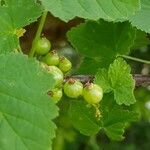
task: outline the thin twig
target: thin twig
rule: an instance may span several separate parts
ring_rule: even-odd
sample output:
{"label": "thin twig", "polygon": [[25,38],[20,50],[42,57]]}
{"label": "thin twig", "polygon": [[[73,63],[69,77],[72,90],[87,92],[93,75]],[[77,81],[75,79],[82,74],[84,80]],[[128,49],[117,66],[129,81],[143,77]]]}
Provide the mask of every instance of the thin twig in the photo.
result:
{"label": "thin twig", "polygon": [[[134,74],[133,77],[136,82],[136,86],[149,86],[150,84],[150,76],[148,75]],[[88,82],[93,82],[94,78],[94,76],[88,75],[76,75],[74,76],[67,76],[65,79],[65,81],[69,79],[70,78],[78,79],[84,84]]]}
{"label": "thin twig", "polygon": [[138,74],[134,74],[133,77],[134,78],[136,82],[136,86],[142,86],[140,85],[149,86],[150,84],[150,75],[144,75]]}

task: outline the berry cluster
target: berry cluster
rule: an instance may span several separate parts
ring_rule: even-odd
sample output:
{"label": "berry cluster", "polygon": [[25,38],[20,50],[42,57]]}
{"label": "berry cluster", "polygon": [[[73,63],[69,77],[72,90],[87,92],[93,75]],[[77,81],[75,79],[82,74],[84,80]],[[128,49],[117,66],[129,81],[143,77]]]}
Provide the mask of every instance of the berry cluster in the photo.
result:
{"label": "berry cluster", "polygon": [[71,78],[69,79],[63,84],[65,74],[69,72],[70,71],[72,67],[72,63],[66,58],[63,56],[59,56],[55,50],[51,51],[49,51],[51,46],[50,42],[45,38],[41,38],[37,43],[36,52],[38,55],[42,55],[41,62],[42,60],[42,65],[47,71],[49,73],[53,75],[55,82],[55,88],[51,91],[48,92],[48,93],[56,103],[61,99],[63,94],[62,90],[62,86],[63,88],[64,94],[70,98],[78,98],[79,96],[83,96],[83,97],[87,103],[94,105],[99,103],[103,96],[103,91],[101,87],[95,84],[91,83],[86,83],[84,86],[79,80]]}

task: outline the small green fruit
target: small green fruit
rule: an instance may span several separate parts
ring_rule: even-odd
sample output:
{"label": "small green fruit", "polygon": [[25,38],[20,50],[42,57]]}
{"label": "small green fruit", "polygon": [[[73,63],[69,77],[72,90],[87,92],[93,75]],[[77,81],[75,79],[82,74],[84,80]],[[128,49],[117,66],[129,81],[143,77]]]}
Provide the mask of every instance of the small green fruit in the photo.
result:
{"label": "small green fruit", "polygon": [[70,62],[71,61],[64,57],[61,57],[60,59],[59,66],[60,70],[65,73],[71,70],[72,66],[72,63]]}
{"label": "small green fruit", "polygon": [[55,84],[56,87],[60,87],[62,85],[63,81],[63,73],[62,72],[58,67],[54,66],[47,66],[46,71],[47,69],[48,73],[52,74],[56,83]]}
{"label": "small green fruit", "polygon": [[34,46],[35,50],[35,52],[40,55],[44,55],[48,53],[51,47],[51,44],[49,40],[44,37],[43,38],[39,38],[35,44],[35,48]]}
{"label": "small green fruit", "polygon": [[83,87],[82,83],[80,81],[73,79],[69,79],[64,85],[64,92],[68,97],[73,98],[78,98],[81,94],[82,96]]}
{"label": "small green fruit", "polygon": [[42,61],[46,63],[47,65],[51,66],[55,66],[59,64],[59,57],[56,51],[52,50],[54,51],[49,52],[47,55],[43,57]]}
{"label": "small green fruit", "polygon": [[52,98],[54,101],[56,103],[60,101],[62,97],[63,93],[62,94],[62,89],[54,88],[56,89],[54,89],[48,93]]}
{"label": "small green fruit", "polygon": [[88,83],[84,89],[83,90],[83,96],[85,100],[86,101],[90,104],[96,104],[100,102],[103,96],[103,91],[101,87],[97,85],[92,83]]}

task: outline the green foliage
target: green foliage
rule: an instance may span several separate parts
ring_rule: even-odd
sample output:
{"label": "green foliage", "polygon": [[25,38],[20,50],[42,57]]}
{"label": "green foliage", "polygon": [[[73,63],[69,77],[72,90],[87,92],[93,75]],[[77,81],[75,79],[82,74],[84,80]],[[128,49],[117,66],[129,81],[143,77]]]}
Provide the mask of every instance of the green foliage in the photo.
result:
{"label": "green foliage", "polygon": [[140,48],[145,47],[149,44],[150,44],[150,39],[148,38],[146,33],[140,30],[137,30],[136,33],[136,37],[134,43],[134,44],[131,49],[136,49]]}
{"label": "green foliage", "polygon": [[100,66],[103,67],[108,67],[110,63],[114,60],[117,54],[128,54],[130,50],[130,47],[133,45],[135,37],[135,31],[128,22],[120,23],[109,23],[101,20],[100,22],[88,22],[80,25],[68,32],[68,36],[69,40],[74,47],[81,53],[86,56],[96,59],[100,62]]}
{"label": "green foliage", "polygon": [[74,127],[79,130],[82,134],[87,135],[93,135],[98,133],[99,131],[104,130],[107,136],[113,140],[122,140],[123,138],[124,130],[126,127],[126,123],[134,121],[137,121],[139,117],[139,115],[138,113],[133,111],[129,111],[128,109],[124,109],[123,107],[116,104],[113,98],[113,95],[111,94],[106,94],[100,104],[100,109],[101,115],[100,119],[96,117],[96,111],[94,107],[92,106],[86,105],[86,104],[82,99],[78,99],[78,101],[72,101],[71,104],[69,112],[70,116],[70,120],[71,120]]}
{"label": "green foliage", "polygon": [[96,75],[94,74],[98,71],[97,70],[100,66],[100,61],[92,58],[86,57],[84,57],[79,65],[79,66],[76,71],[76,74],[83,74],[87,75],[91,74],[92,75]]}
{"label": "green foliage", "polygon": [[119,105],[123,104],[128,105],[132,104],[136,102],[133,91],[134,91],[135,83],[131,74],[130,75],[131,70],[130,66],[123,60],[124,59],[118,58],[111,64],[108,71],[104,69],[100,69],[96,75],[95,78],[95,83],[100,85],[104,90],[105,93],[112,91],[114,92],[114,98]]}
{"label": "green foliage", "polygon": [[141,0],[141,10],[136,13],[135,15],[130,18],[131,23],[132,25],[137,27],[139,29],[148,33],[150,33],[150,20],[149,22],[150,14],[150,1],[148,0]]}
{"label": "green foliage", "polygon": [[135,92],[134,91],[137,100],[137,104],[136,102],[133,108],[137,110],[138,111],[139,111],[141,119],[149,120],[150,118],[150,106],[149,108],[150,102],[150,91],[146,88],[141,87],[140,89],[140,87],[136,89]]}
{"label": "green foliage", "polygon": [[[142,118],[149,119],[149,90],[135,89],[135,82],[131,74],[131,69],[127,62],[122,59],[122,55],[129,55],[131,49],[133,50],[145,47],[150,43],[147,33],[150,33],[150,0],[97,0],[42,0],[38,1],[32,0],[0,0],[0,94],[0,150],[48,150],[52,149],[52,140],[55,136],[56,126],[53,121],[58,114],[58,109],[55,104],[56,100],[60,110],[60,116],[54,121],[58,125],[57,136],[55,141],[57,145],[64,145],[64,140],[74,141],[77,133],[72,126],[85,136],[92,136],[89,145],[97,148],[96,141],[93,137],[97,134],[105,133],[109,139],[118,141],[124,139],[124,133],[126,128],[130,126],[130,122],[138,120],[140,112]],[[62,59],[57,55],[46,55],[51,46],[49,44],[44,53],[41,52],[42,48],[36,49],[35,44],[42,35],[43,28],[47,14],[47,11],[66,22],[76,17],[80,17],[85,21],[70,30],[67,34],[69,47],[64,50],[67,55],[72,57],[75,54],[74,60],[70,62],[68,58]],[[42,15],[38,30],[32,43],[27,43],[32,45],[29,56],[34,58],[29,58],[22,53],[27,51],[21,49],[19,38],[24,35],[25,31],[24,27],[36,21]],[[89,75],[87,78],[94,74],[94,83],[98,85],[99,94],[93,93],[89,93],[83,92],[84,85],[80,82],[75,86],[66,85],[69,77],[73,74]],[[78,66],[76,72],[70,71],[73,61],[73,66]],[[66,95],[72,98],[66,97],[62,95],[62,88]],[[74,47],[78,53],[69,51]],[[42,59],[48,65],[41,63]],[[80,96],[86,97],[87,102]],[[135,71],[133,68],[132,72],[138,72],[142,70]],[[134,92],[138,101],[136,103]],[[53,48],[56,43],[52,43]],[[149,62],[141,60],[139,62]],[[93,100],[96,100],[95,104],[93,104]],[[33,54],[38,51],[37,55]],[[94,98],[94,94],[98,96]],[[139,60],[135,58],[132,60]]]}
{"label": "green foliage", "polygon": [[130,66],[122,59],[118,59],[117,61],[116,59],[112,65],[111,64],[108,73],[108,75],[111,81],[111,86],[113,89],[114,93],[114,97],[116,101],[118,104],[122,104],[129,105],[135,103],[135,99],[133,91],[134,91],[135,83],[135,82],[131,74],[130,75],[131,70]]}
{"label": "green foliage", "polygon": [[[124,1],[114,0],[98,0],[94,1],[88,0],[84,1],[70,0],[55,0],[51,1],[47,0],[41,0],[43,5],[44,5],[45,9],[50,11],[53,15],[60,18],[65,21],[68,21],[72,19],[77,16],[78,17],[84,18],[86,19],[97,20],[100,18],[102,18],[106,20],[111,21],[126,20],[131,16],[138,10],[139,10],[140,6],[139,0],[132,0],[128,1],[122,0]],[[111,7],[111,12],[110,10]]]}
{"label": "green foliage", "polygon": [[102,113],[102,117],[101,124],[107,136],[113,140],[122,140],[123,138],[124,129],[125,129],[128,122],[137,121],[139,117],[139,114],[137,112],[131,111],[128,110],[123,108],[124,107],[118,106],[115,102],[114,104],[113,96],[110,94],[107,95],[106,94],[101,104]]}
{"label": "green foliage", "polygon": [[9,52],[14,51],[19,48],[19,40],[17,34],[18,30],[23,27],[37,20],[37,18],[41,15],[42,11],[41,6],[35,3],[35,0],[25,0],[27,1],[19,0],[4,0],[4,4],[2,6],[0,3],[0,18],[1,22],[0,29],[0,53],[5,53]]}
{"label": "green foliage", "polygon": [[110,79],[109,78],[107,69],[102,68],[101,70],[100,68],[95,76],[94,82],[102,87],[102,88],[104,92],[104,93],[108,93],[112,91]]}
{"label": "green foliage", "polygon": [[81,100],[83,99],[79,99],[76,101],[72,101],[70,102],[70,106],[69,113],[70,119],[72,122],[73,126],[77,129],[83,134],[88,136],[93,135],[95,135],[100,129],[100,125],[99,127],[98,121],[95,116],[95,109],[94,111],[93,107],[88,106],[84,101]]}
{"label": "green foliage", "polygon": [[35,149],[39,150],[48,149],[51,147],[51,140],[55,135],[55,130],[56,126],[54,124],[51,120],[55,118],[58,113],[58,109],[57,108],[47,95],[47,91],[53,88],[55,82],[52,80],[52,76],[43,71],[38,62],[34,59],[29,59],[21,54],[9,54],[7,55],[1,55],[0,58],[0,114],[1,118],[0,125],[0,149],[10,150],[24,150],[28,149],[31,150]]}

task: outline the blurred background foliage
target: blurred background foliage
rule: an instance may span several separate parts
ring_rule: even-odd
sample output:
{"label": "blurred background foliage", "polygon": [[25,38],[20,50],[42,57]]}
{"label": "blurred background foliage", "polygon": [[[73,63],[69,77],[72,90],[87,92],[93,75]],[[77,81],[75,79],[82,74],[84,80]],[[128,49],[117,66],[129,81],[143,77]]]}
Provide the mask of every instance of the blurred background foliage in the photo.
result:
{"label": "blurred background foliage", "polygon": [[[135,109],[140,112],[140,118],[139,122],[128,124],[127,127],[124,140],[118,142],[110,141],[102,131],[97,136],[87,137],[82,135],[72,127],[71,123],[68,117],[68,112],[67,112],[69,105],[66,98],[59,103],[60,111],[60,115],[55,121],[58,127],[57,131],[57,135],[53,143],[53,149],[56,150],[149,150],[150,148],[150,87],[136,87],[135,91],[135,95],[137,100],[137,102],[132,109]],[[74,71],[79,74],[81,73],[88,74],[90,69],[97,68],[98,64],[92,60],[91,65],[86,67],[82,63],[84,58],[74,50],[68,42],[67,43],[66,33],[70,28],[75,26],[84,21],[83,19],[76,18],[68,23],[63,22],[49,14],[47,19],[43,33],[52,43],[52,49],[56,49],[58,52],[67,57],[72,61],[73,65]],[[132,48],[131,52],[131,56],[143,59],[150,60],[150,37],[139,30],[138,34],[138,38],[136,40],[136,44]],[[26,32],[20,41],[23,49],[25,53],[28,53],[31,46],[31,42],[34,37],[38,24],[38,22],[36,22],[26,27]],[[145,75],[150,74],[150,66],[140,63],[132,61],[128,61],[132,68],[132,73],[141,74]],[[86,61],[90,61],[89,58],[85,58],[84,64]]]}

